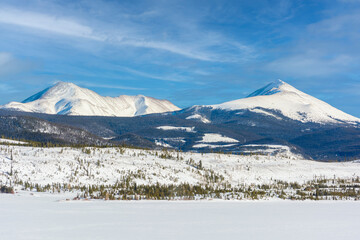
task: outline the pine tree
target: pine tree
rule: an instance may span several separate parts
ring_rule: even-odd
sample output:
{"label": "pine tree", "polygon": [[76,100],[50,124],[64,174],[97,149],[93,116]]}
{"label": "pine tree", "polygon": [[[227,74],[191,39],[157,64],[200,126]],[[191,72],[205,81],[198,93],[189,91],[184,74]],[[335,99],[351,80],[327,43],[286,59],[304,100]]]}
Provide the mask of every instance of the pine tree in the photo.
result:
{"label": "pine tree", "polygon": [[9,175],[12,176],[13,174],[13,153],[11,149],[11,154],[10,158],[11,162],[11,166]]}

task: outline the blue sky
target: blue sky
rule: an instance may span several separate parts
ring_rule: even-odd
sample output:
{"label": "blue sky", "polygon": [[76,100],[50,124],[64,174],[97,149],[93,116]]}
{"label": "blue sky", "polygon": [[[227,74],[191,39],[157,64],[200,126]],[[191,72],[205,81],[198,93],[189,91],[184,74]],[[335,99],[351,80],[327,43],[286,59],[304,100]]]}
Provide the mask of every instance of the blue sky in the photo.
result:
{"label": "blue sky", "polygon": [[20,101],[58,81],[68,81],[93,90],[102,95],[110,96],[140,94],[170,100],[181,108],[197,104],[213,104],[244,97],[253,91],[274,80],[281,79],[307,93],[319,98],[348,113],[360,117],[360,0],[324,1],[264,1],[260,0],[246,1],[170,1],[115,1],[85,0],[81,1],[53,0],[2,0],[0,6],[0,105],[10,101]]}

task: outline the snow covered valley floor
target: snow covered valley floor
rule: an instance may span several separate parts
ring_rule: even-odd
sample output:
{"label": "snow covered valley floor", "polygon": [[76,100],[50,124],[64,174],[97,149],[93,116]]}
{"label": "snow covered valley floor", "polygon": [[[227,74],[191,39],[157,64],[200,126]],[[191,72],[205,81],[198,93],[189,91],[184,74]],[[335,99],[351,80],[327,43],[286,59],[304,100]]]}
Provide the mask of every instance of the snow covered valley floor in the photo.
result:
{"label": "snow covered valley floor", "polygon": [[285,200],[269,201],[226,201],[222,200],[214,201],[107,201],[101,200],[79,201],[62,201],[70,194],[54,194],[21,192],[17,194],[0,194],[0,238],[5,240],[38,239],[75,239],[79,240],[86,239],[176,239],[275,239],[279,240],[286,239],[298,240],[309,239],[324,239],[328,240],[349,239],[358,239],[360,235],[359,221],[360,217],[360,202],[354,201],[289,201]]}
{"label": "snow covered valley floor", "polygon": [[173,239],[221,239],[225,238],[238,239],[357,239],[360,235],[359,223],[360,211],[359,191],[360,187],[360,161],[328,163],[311,161],[289,153],[281,155],[249,155],[245,156],[215,153],[209,154],[146,150],[125,148],[65,148],[59,147],[47,148],[13,145],[17,142],[5,142],[0,148],[0,196],[0,240],[45,239]]}
{"label": "snow covered valley floor", "polygon": [[71,199],[142,200],[184,200],[217,199],[255,200],[259,199],[326,200],[360,200],[360,161],[344,162],[319,162],[302,159],[298,156],[288,153],[284,155],[249,155],[245,156],[215,153],[209,154],[193,153],[189,152],[185,153],[165,150],[160,151],[124,148],[65,148],[61,147],[45,148],[27,146],[5,145],[0,145],[0,182],[1,192],[16,192],[21,190],[34,192],[65,193],[72,192],[75,196]]}

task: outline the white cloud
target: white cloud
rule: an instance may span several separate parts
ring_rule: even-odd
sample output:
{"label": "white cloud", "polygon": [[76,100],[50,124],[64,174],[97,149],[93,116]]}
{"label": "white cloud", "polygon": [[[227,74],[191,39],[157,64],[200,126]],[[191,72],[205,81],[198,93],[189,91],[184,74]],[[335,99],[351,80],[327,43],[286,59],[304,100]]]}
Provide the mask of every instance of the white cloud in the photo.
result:
{"label": "white cloud", "polygon": [[70,36],[87,38],[97,40],[104,40],[104,38],[98,35],[95,35],[93,29],[88,26],[79,23],[73,20],[44,14],[25,11],[15,9],[11,8],[2,8],[0,11],[0,23],[10,24],[15,25],[37,29]]}
{"label": "white cloud", "polygon": [[[97,22],[91,26],[84,23],[89,22],[86,18],[82,17],[82,23],[80,23],[78,18],[71,18],[60,15],[55,16],[47,14],[22,10],[14,8],[0,8],[0,23],[7,24],[44,31],[50,33],[88,39],[114,45],[153,49],[168,52],[189,58],[204,61],[222,62],[237,61],[242,57],[248,58],[250,48],[235,41],[230,41],[216,34],[196,32],[203,37],[199,38],[190,37],[192,38],[187,40],[166,38],[166,40],[156,32],[152,32],[143,24],[123,21],[115,27],[105,21],[99,22],[95,19],[92,23]],[[187,30],[180,30],[185,33]]]}
{"label": "white cloud", "polygon": [[2,52],[0,52],[0,67],[1,67],[12,61],[13,59],[12,55],[8,53]]}
{"label": "white cloud", "polygon": [[360,3],[360,0],[338,0],[339,2],[348,3]]}
{"label": "white cloud", "polygon": [[11,53],[4,52],[0,52],[0,76],[2,76],[14,74],[18,73],[23,72],[34,67],[36,65],[35,64],[15,58]]}
{"label": "white cloud", "polygon": [[127,45],[137,47],[156,49],[170,52],[191,58],[207,61],[211,61],[216,59],[210,57],[209,54],[202,52],[196,52],[196,50],[173,43],[144,40],[139,36],[113,36],[112,33],[100,34],[90,27],[86,25],[81,24],[74,20],[66,18],[31,12],[9,8],[0,9],[0,23],[6,24],[10,24],[25,27],[37,29],[58,34],[66,35],[74,37],[79,37],[99,41],[104,41],[109,40],[112,44],[119,45]]}
{"label": "white cloud", "polygon": [[137,70],[126,67],[118,67],[120,70],[139,76],[147,78],[161,80],[165,81],[178,82],[183,82],[188,81],[182,77],[176,75],[168,76],[162,76],[151,74]]}
{"label": "white cloud", "polygon": [[313,24],[310,24],[308,28],[310,33],[316,36],[322,36],[322,37],[330,35],[333,38],[338,38],[346,36],[351,38],[355,36],[359,37],[360,35],[357,30],[360,26],[360,12],[358,11],[356,12],[352,12],[328,18]]}
{"label": "white cloud", "polygon": [[166,42],[148,41],[144,41],[134,39],[130,40],[124,40],[119,43],[137,47],[150,48],[162,50],[181,55],[191,58],[206,61],[219,61],[219,59],[215,59],[217,58],[211,56],[211,54],[204,52],[199,52],[198,50],[194,49],[190,49],[185,45],[170,43]]}
{"label": "white cloud", "polygon": [[112,89],[130,90],[146,90],[146,88],[141,88],[131,87],[119,85],[113,84],[109,85],[105,84],[101,84],[86,82],[80,82],[78,81],[74,83],[78,84],[83,85],[87,87],[107,88]]}
{"label": "white cloud", "polygon": [[318,77],[331,76],[335,74],[347,75],[354,74],[359,72],[359,59],[360,48],[358,43],[360,39],[360,34],[358,30],[360,26],[360,12],[356,10],[334,16],[332,15],[317,22],[308,25],[293,44],[288,46],[281,56],[273,61],[264,66],[265,70],[281,74],[285,77],[289,76],[294,77]]}
{"label": "white cloud", "polygon": [[304,77],[320,76],[324,76],[338,73],[342,73],[355,61],[351,56],[345,55],[340,55],[330,58],[319,56],[315,54],[304,54],[302,55],[298,55],[281,58],[274,61],[266,65],[265,64],[265,69],[269,71],[275,72],[289,76],[294,76],[299,77],[306,76]]}

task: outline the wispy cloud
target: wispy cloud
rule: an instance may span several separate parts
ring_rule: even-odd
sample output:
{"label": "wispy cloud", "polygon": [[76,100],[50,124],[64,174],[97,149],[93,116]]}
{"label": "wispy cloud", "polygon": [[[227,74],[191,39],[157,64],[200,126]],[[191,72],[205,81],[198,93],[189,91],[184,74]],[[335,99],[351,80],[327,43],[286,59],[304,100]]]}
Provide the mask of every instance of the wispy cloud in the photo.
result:
{"label": "wispy cloud", "polygon": [[20,60],[16,58],[11,54],[6,52],[0,52],[0,76],[5,76],[7,75],[19,73],[30,69],[34,66],[34,64]]}
{"label": "wispy cloud", "polygon": [[145,72],[141,71],[126,67],[118,67],[119,70],[124,71],[128,73],[132,74],[146,78],[151,79],[155,79],[164,81],[177,82],[185,82],[189,80],[175,74],[168,76],[158,75],[152,74]]}
{"label": "wispy cloud", "polygon": [[11,54],[3,52],[0,52],[0,67],[2,67],[13,60],[13,58]]}
{"label": "wispy cloud", "polygon": [[334,56],[330,58],[329,57],[319,56],[315,54],[298,54],[300,55],[291,56],[278,59],[269,63],[265,65],[265,70],[275,72],[289,76],[304,77],[327,76],[332,74],[343,73],[348,69],[350,64],[355,62],[354,61],[353,57],[346,55],[340,55]]}
{"label": "wispy cloud", "polygon": [[9,24],[32,28],[60,34],[78,37],[86,38],[103,41],[105,39],[98,35],[96,35],[91,27],[81,24],[71,19],[60,17],[52,16],[44,14],[20,10],[12,8],[0,8],[0,23]]}
{"label": "wispy cloud", "polygon": [[356,44],[360,41],[360,33],[356,29],[360,28],[360,12],[356,10],[323,18],[316,22],[306,25],[302,32],[298,32],[298,38],[289,45],[278,50],[282,53],[275,59],[264,65],[264,70],[282,74],[288,77],[324,77],[336,74],[346,75],[350,73],[359,73],[360,45]]}
{"label": "wispy cloud", "polygon": [[15,89],[15,88],[8,84],[4,83],[0,83],[0,90],[1,92],[9,94],[10,93],[14,93],[19,92],[19,91]]}
{"label": "wispy cloud", "polygon": [[184,56],[190,58],[206,61],[219,61],[220,59],[207,52],[202,52],[198,50],[189,48],[188,46],[174,43],[164,42],[150,41],[146,41],[138,39],[126,39],[118,41],[118,43],[132,46],[137,47],[139,47],[155,49],[166,51]]}
{"label": "wispy cloud", "polygon": [[339,2],[348,3],[360,3],[360,0],[338,0]]}
{"label": "wispy cloud", "polygon": [[258,21],[264,24],[272,25],[276,25],[284,22],[293,18],[298,7],[299,7],[296,1],[288,0],[279,0],[277,1],[266,1],[262,2],[263,6],[264,7],[260,8],[255,17]]}
{"label": "wispy cloud", "polygon": [[101,84],[87,82],[81,81],[76,81],[73,83],[77,84],[82,85],[86,87],[91,87],[102,88],[113,89],[130,90],[146,90],[146,88],[141,88],[125,86],[116,84]]}
{"label": "wispy cloud", "polygon": [[[201,39],[192,39],[184,41],[177,41],[171,38],[164,38],[156,32],[152,32],[141,24],[132,22],[128,19],[123,24],[115,26],[108,24],[104,21],[99,22],[93,26],[85,19],[81,19],[69,17],[62,15],[53,15],[14,8],[6,7],[0,8],[0,23],[5,24],[9,24],[21,27],[36,29],[50,33],[82,38],[119,46],[129,46],[139,48],[145,48],[172,53],[189,58],[203,61],[222,62],[235,61],[248,58],[250,47],[244,45],[233,40],[229,40],[217,34],[213,34],[209,32],[204,32]],[[140,18],[143,17],[141,13]]]}
{"label": "wispy cloud", "polygon": [[[360,10],[353,10],[355,11],[350,11],[344,14],[329,17],[324,19],[320,21],[309,25],[307,30],[315,37],[331,37],[332,39],[336,39],[349,40],[355,37],[359,39],[360,35],[359,31],[353,31],[360,26]],[[345,36],[350,38],[344,39]]]}

